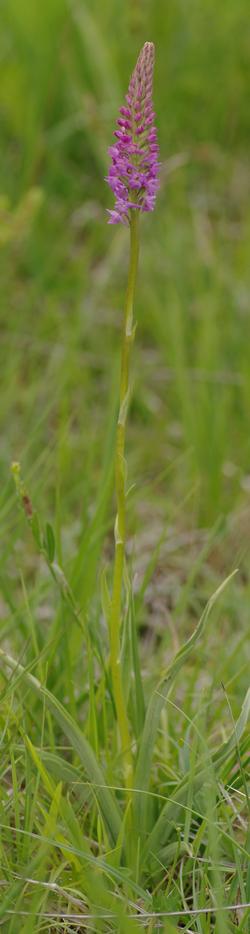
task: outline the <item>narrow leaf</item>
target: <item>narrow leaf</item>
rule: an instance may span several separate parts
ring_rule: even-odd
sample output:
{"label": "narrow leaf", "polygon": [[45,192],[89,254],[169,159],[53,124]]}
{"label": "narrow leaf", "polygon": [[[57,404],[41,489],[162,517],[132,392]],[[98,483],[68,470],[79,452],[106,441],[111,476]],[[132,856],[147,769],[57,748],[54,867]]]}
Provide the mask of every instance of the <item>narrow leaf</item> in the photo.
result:
{"label": "narrow leaf", "polygon": [[48,521],[46,524],[46,530],[45,543],[44,543],[49,562],[51,563],[54,561],[55,553],[55,538],[53,529],[50,523]]}
{"label": "narrow leaf", "polygon": [[[185,778],[176,790],[172,799],[166,802],[157,821],[148,838],[144,853],[144,857],[150,853],[160,853],[161,847],[165,847],[168,840],[172,833],[173,828],[177,825],[180,818],[180,813],[185,806],[187,799],[189,783],[189,778]],[[211,757],[211,761],[214,767],[215,775],[219,775],[221,767],[225,759],[239,742],[244,731],[250,714],[250,688],[245,697],[239,717],[231,734],[227,742],[222,745]],[[193,780],[193,792],[197,793],[207,778],[207,767],[201,766],[198,772],[196,770]]]}
{"label": "narrow leaf", "polygon": [[5,664],[12,670],[21,674],[24,681],[40,698],[45,700],[62,730],[68,738],[73,748],[78,754],[83,765],[94,794],[98,802],[108,832],[112,843],[115,843],[120,832],[121,824],[121,817],[114,797],[106,784],[104,774],[99,766],[93,751],[77,724],[59,701],[55,698],[53,694],[38,681],[38,679],[28,672],[10,656],[0,649],[0,656]]}
{"label": "narrow leaf", "polygon": [[235,570],[219,587],[211,597],[205,609],[195,630],[191,636],[178,652],[153,692],[149,701],[143,732],[139,748],[139,752],[135,776],[135,796],[134,803],[136,824],[141,833],[145,834],[147,829],[146,825],[147,809],[147,798],[152,760],[161,711],[176,675],[186,661],[196,643],[200,640],[204,632],[209,615],[215,603],[227,585],[232,579],[236,572]]}

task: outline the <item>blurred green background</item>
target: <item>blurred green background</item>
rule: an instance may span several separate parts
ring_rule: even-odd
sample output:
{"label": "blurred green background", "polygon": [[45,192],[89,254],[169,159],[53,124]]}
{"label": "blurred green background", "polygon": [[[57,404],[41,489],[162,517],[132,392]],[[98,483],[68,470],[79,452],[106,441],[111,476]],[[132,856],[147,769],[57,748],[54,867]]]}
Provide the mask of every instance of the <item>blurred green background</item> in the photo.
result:
{"label": "blurred green background", "polygon": [[1,8],[1,203],[1,499],[4,557],[8,555],[8,531],[13,521],[10,460],[19,459],[37,504],[68,530],[66,538],[88,527],[97,508],[104,535],[112,520],[112,453],[119,350],[119,334],[128,256],[127,230],[107,226],[105,210],[112,205],[112,195],[104,181],[115,119],[140,47],[146,39],[156,44],[155,99],[162,162],[161,187],[154,216],[145,216],[141,224],[141,256],[136,311],[138,325],[133,363],[134,392],[128,439],[129,478],[137,484],[131,500],[131,528],[139,521],[151,524],[153,514],[170,516],[174,504],[184,525],[212,525],[217,516],[248,507],[250,491],[250,375],[249,356],[250,334],[250,178],[249,155],[250,129],[250,29],[248,0],[228,0],[220,5],[214,0],[102,0],[48,0],[31,4],[29,0],[8,0]]}

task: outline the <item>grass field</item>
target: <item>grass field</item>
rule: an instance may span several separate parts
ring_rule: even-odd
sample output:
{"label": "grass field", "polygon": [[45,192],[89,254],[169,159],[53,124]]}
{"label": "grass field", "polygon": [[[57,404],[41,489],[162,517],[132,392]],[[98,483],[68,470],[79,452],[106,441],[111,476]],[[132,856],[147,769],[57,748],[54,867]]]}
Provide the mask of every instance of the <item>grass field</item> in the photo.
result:
{"label": "grass field", "polygon": [[[0,354],[1,489],[0,640],[1,664],[0,929],[11,934],[71,932],[191,932],[197,934],[250,934],[249,804],[249,708],[250,324],[249,5],[247,1],[183,0],[102,0],[42,0],[8,0],[1,10],[1,188],[0,195],[1,331]],[[115,119],[139,50],[146,39],[156,44],[155,99],[161,156],[161,186],[154,214],[142,217],[139,273],[135,312],[137,327],[132,364],[133,391],[129,414],[126,451],[129,493],[127,500],[128,535],[122,634],[122,675],[128,713],[134,774],[131,792],[126,786],[109,664],[108,619],[113,557],[114,493],[114,454],[119,372],[121,319],[128,264],[128,231],[107,226],[105,212],[113,198],[104,180]],[[20,462],[23,487],[16,469],[17,497],[11,462]]]}

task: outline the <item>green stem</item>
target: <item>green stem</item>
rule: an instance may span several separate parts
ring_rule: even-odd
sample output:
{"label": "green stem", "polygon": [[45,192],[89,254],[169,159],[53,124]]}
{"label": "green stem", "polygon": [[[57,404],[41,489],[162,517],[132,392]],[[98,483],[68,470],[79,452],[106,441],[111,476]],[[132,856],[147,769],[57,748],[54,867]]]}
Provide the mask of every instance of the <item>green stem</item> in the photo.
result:
{"label": "green stem", "polygon": [[129,391],[129,375],[130,353],[134,337],[133,312],[134,297],[138,262],[138,212],[131,210],[130,231],[130,254],[128,280],[124,313],[122,341],[120,384],[120,400],[116,436],[115,459],[115,480],[117,511],[115,526],[115,552],[112,597],[110,615],[110,632],[111,670],[114,695],[124,768],[126,785],[131,788],[132,772],[132,766],[131,745],[126,705],[123,688],[120,653],[120,637],[122,590],[125,550],[126,528],[126,498],[125,481],[126,483],[124,454],[125,448],[125,436]]}

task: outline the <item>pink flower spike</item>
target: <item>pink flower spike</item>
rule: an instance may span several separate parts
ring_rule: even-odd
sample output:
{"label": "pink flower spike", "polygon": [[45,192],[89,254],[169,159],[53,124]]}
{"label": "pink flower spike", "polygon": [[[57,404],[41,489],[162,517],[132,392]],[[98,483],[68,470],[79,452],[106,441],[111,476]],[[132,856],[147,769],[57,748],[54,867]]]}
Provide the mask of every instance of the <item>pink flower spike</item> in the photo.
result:
{"label": "pink flower spike", "polygon": [[115,132],[116,142],[108,149],[111,160],[107,181],[115,197],[115,203],[114,210],[109,211],[109,223],[119,223],[128,224],[130,220],[130,211],[134,210],[145,211],[153,211],[155,204],[155,199],[159,184],[158,178],[159,170],[157,135],[154,123],[155,115],[153,109],[152,94],[154,59],[154,43],[146,42],[141,51],[130,80],[126,101],[126,106],[121,106]]}

